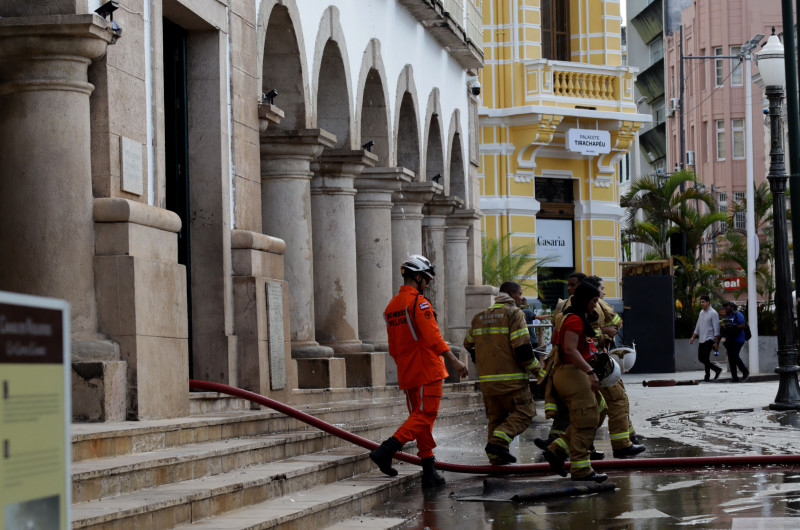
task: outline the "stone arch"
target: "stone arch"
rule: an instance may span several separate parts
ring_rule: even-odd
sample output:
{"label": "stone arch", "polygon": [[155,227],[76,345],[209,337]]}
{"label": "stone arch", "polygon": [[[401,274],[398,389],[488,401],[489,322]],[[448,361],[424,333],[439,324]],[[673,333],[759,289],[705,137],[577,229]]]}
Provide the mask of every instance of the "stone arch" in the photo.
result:
{"label": "stone arch", "polygon": [[414,172],[416,181],[422,181],[420,140],[417,108],[419,108],[417,94],[413,74],[413,69],[411,65],[405,65],[398,79],[396,95],[395,140],[396,166],[404,167]]}
{"label": "stone arch", "polygon": [[308,70],[304,52],[305,48],[299,12],[295,0],[262,0],[257,23],[258,81],[262,94],[274,89],[279,91],[275,103],[284,113],[284,118],[279,125],[271,125],[284,130],[305,129],[313,126],[312,120],[308,76]]}
{"label": "stone arch", "polygon": [[468,191],[466,176],[464,169],[464,163],[460,116],[459,109],[455,109],[451,117],[448,135],[448,155],[447,159],[449,160],[447,185],[444,190],[445,194],[458,197],[463,200],[465,205],[469,204],[467,195]]}
{"label": "stone arch", "polygon": [[444,157],[444,149],[441,118],[441,113],[438,88],[434,88],[429,95],[426,112],[425,145],[424,157],[425,163],[425,173],[420,180],[432,181],[437,174],[442,175],[442,179],[437,179],[439,184],[442,184],[445,188],[446,195],[448,187],[448,171],[445,170]]}
{"label": "stone arch", "polygon": [[390,119],[389,98],[387,86],[385,69],[381,55],[380,41],[376,39],[371,39],[364,52],[358,84],[358,93],[356,113],[356,125],[358,132],[358,144],[362,145],[370,140],[375,142],[372,152],[378,156],[378,166],[388,167],[392,158],[392,152],[393,144],[389,127]]}
{"label": "stone arch", "polygon": [[339,11],[334,5],[326,9],[321,18],[315,46],[314,59],[314,112],[317,126],[337,136],[336,148],[356,148],[350,110],[352,98],[349,65],[344,34],[340,24]]}

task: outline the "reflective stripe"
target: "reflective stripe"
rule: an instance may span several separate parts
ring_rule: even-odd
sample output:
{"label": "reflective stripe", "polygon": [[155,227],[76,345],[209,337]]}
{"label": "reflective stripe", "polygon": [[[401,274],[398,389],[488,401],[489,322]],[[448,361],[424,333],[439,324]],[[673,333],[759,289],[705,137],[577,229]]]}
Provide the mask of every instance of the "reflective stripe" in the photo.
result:
{"label": "reflective stripe", "polygon": [[526,371],[531,372],[537,368],[539,364],[539,361],[535,358],[525,367]]}
{"label": "reflective stripe", "polygon": [[543,378],[547,375],[547,371],[543,369],[540,369],[538,375],[539,373],[539,377]]}
{"label": "reflective stripe", "polygon": [[424,403],[424,385],[420,387],[420,411],[423,411]]}
{"label": "reflective stripe", "polygon": [[500,334],[506,335],[509,331],[507,327],[488,327],[486,328],[477,328],[473,330],[475,336],[481,335]]}
{"label": "reflective stripe", "polygon": [[411,319],[409,313],[408,314],[408,310],[407,306],[404,310],[406,318],[406,321],[410,329],[414,341],[418,341],[417,336],[413,327],[411,323]]}
{"label": "reflective stripe", "polygon": [[568,456],[570,454],[569,447],[565,440],[560,437],[555,440],[556,444],[565,451],[565,452]]}
{"label": "reflective stripe", "polygon": [[479,380],[488,382],[493,381],[502,381],[511,380],[526,379],[528,378],[527,374],[523,373],[515,373],[513,374],[503,374],[491,375],[479,376]]}
{"label": "reflective stripe", "polygon": [[599,410],[602,411],[606,409],[607,407],[607,405],[605,399],[601,396],[600,402],[599,405]]}
{"label": "reflective stripe", "polygon": [[578,461],[572,462],[571,460],[570,465],[571,469],[579,469],[589,467],[591,466],[591,463],[589,459]]}
{"label": "reflective stripe", "polygon": [[473,344],[474,340],[471,334],[468,331],[466,338],[471,344],[472,342]]}
{"label": "reflective stripe", "polygon": [[497,303],[490,306],[489,309],[494,309],[503,307],[506,304],[501,303]]}
{"label": "reflective stripe", "polygon": [[613,434],[610,434],[610,439],[613,440],[620,440],[625,439],[629,437],[629,435],[628,431],[625,431],[625,432]]}
{"label": "reflective stripe", "polygon": [[498,430],[494,430],[496,431],[493,431],[493,435],[506,441],[509,443],[511,443],[513,439],[503,432]]}
{"label": "reflective stripe", "polygon": [[618,314],[614,314],[614,316],[611,321],[611,325],[612,325],[616,326],[621,320],[621,319]]}
{"label": "reflective stripe", "polygon": [[529,333],[527,329],[521,329],[509,334],[509,339],[512,340],[512,341],[517,338],[525,335],[529,335]]}
{"label": "reflective stripe", "polygon": [[550,434],[551,435],[553,434],[558,435],[565,434],[565,430],[551,429]]}
{"label": "reflective stripe", "polygon": [[547,410],[551,410],[555,411],[559,409],[555,403],[545,403],[545,407],[544,407],[547,412]]}

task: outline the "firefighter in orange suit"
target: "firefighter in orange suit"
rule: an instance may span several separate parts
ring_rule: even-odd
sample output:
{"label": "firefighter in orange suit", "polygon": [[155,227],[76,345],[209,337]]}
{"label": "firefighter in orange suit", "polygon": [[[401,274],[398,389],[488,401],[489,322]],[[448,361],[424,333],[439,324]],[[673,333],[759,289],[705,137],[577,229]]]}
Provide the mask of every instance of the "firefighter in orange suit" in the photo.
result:
{"label": "firefighter in orange suit", "polygon": [[582,283],[575,288],[570,305],[555,320],[556,348],[551,355],[557,355],[551,375],[555,391],[568,407],[571,422],[565,433],[551,443],[543,454],[553,470],[565,477],[567,473],[563,466],[565,458],[569,458],[571,479],[601,482],[607,479],[607,475],[595,472],[591,466],[590,453],[599,419],[599,404],[602,398],[599,393],[600,381],[591,364],[594,360],[596,349],[593,340],[595,333],[589,319],[599,298],[599,290],[591,284]]}
{"label": "firefighter in orange suit", "polygon": [[477,314],[473,319],[463,344],[476,364],[488,420],[488,443],[484,449],[492,465],[515,463],[516,459],[509,451],[509,445],[514,438],[526,430],[536,412],[530,388],[528,373],[538,371],[539,363],[534,354],[523,311],[519,307],[522,301],[522,287],[514,282],[505,282],[500,287],[500,292],[493,305]]}
{"label": "firefighter in orange suit", "polygon": [[[636,439],[629,416],[629,400],[623,382],[620,380],[613,385],[606,387],[601,387],[600,391],[607,405],[608,427],[614,458],[625,458],[636,455],[646,450],[644,445],[634,443],[631,438]],[[593,325],[597,333],[598,348],[605,351],[612,342],[617,330],[622,326],[622,320],[609,304],[603,300],[605,295],[604,282],[599,276],[589,276],[584,280],[596,286],[601,295],[595,311],[598,316],[598,320]]]}
{"label": "firefighter in orange suit", "polygon": [[461,377],[468,377],[467,367],[457,359],[443,339],[438,326],[435,312],[423,293],[433,280],[435,273],[434,267],[428,259],[420,255],[411,255],[403,262],[400,269],[404,282],[398,293],[389,303],[383,314],[387,324],[389,352],[397,364],[399,388],[404,390],[410,416],[394,434],[369,455],[385,475],[396,476],[398,471],[392,467],[392,457],[404,444],[413,440],[417,441],[418,456],[422,459],[423,474],[422,483],[423,488],[445,485],[445,481],[435,470],[435,459],[432,451],[436,446],[432,433],[442,394],[442,380],[448,376],[443,357],[447,358]]}

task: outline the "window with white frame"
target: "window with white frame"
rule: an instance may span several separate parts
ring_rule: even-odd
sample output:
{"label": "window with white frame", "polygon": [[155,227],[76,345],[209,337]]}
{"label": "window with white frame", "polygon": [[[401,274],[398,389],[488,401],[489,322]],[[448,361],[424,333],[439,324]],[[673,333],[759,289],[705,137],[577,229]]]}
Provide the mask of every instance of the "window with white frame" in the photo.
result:
{"label": "window with white frame", "polygon": [[[738,230],[746,230],[746,211],[742,210],[734,213],[734,228]],[[734,200],[737,204],[739,203],[744,204],[746,193],[744,192],[734,192]]]}
{"label": "window with white frame", "polygon": [[[724,59],[715,59],[714,63],[715,65],[715,87],[719,87],[722,86],[724,79]],[[722,47],[714,47],[714,56],[723,56],[723,51]]]}
{"label": "window with white frame", "polygon": [[[719,192],[717,195],[717,206],[718,212],[723,213],[727,216],[728,212],[727,197],[727,192]],[[723,231],[727,231],[727,223],[722,222],[720,228]]]}
{"label": "window with white frame", "polygon": [[[743,86],[743,79],[742,62],[738,59],[731,59],[731,75],[730,82],[731,86]],[[738,57],[741,50],[741,46],[730,46],[730,55]]]}
{"label": "window with white frame", "polygon": [[732,140],[732,159],[745,159],[745,120],[742,118],[731,120]]}
{"label": "window with white frame", "polygon": [[721,161],[726,159],[725,142],[725,129],[724,120],[715,120],[716,134],[716,146],[717,160]]}

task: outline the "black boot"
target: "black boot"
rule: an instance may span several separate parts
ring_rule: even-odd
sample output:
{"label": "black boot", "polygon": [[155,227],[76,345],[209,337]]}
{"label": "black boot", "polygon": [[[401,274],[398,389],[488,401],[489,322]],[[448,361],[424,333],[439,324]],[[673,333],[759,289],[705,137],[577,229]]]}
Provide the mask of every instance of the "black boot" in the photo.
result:
{"label": "black boot", "polygon": [[435,457],[429,457],[421,460],[423,470],[422,481],[422,488],[428,488],[437,487],[445,485],[446,483],[445,479],[438,474],[435,469]]}
{"label": "black boot", "polygon": [[633,444],[625,448],[613,450],[613,454],[614,458],[620,459],[625,458],[636,455],[646,450],[646,446]]}
{"label": "black boot", "polygon": [[492,443],[488,443],[485,448],[486,453],[492,463],[498,463],[495,465],[502,465],[516,463],[517,459],[509,452],[508,448]]}
{"label": "black boot", "polygon": [[590,448],[590,460],[598,461],[599,460],[603,460],[605,456],[605,452],[597,451],[593,445]]}
{"label": "black boot", "polygon": [[549,450],[545,450],[543,453],[545,460],[549,463],[551,470],[563,477],[567,477],[568,471],[564,467],[564,460],[556,455],[556,454]]}
{"label": "black boot", "polygon": [[593,481],[599,483],[604,482],[609,477],[605,474],[599,473],[592,471],[592,473],[588,475],[581,477],[576,478],[572,478],[573,481]]}
{"label": "black boot", "polygon": [[385,474],[392,477],[397,476],[398,472],[391,466],[393,455],[403,447],[403,444],[399,442],[396,438],[391,437],[386,440],[376,449],[369,454],[370,458],[380,469]]}

